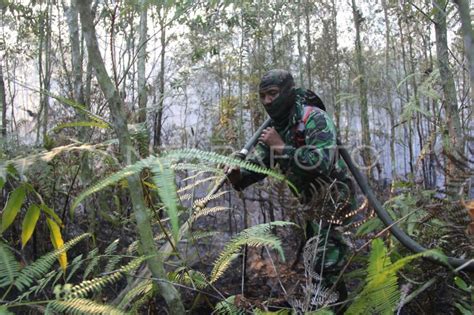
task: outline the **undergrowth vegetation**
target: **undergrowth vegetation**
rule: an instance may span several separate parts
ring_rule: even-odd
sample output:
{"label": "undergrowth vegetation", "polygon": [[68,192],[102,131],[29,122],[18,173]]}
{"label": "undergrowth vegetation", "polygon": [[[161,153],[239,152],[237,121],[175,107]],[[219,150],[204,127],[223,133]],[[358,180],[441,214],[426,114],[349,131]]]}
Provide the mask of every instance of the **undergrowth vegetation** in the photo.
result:
{"label": "undergrowth vegetation", "polygon": [[[224,192],[209,194],[210,189],[222,178],[222,170],[216,166],[220,164],[239,166],[273,177],[276,181],[286,181],[282,174],[217,154],[192,149],[166,152],[159,156],[150,156],[120,170],[109,172],[104,166],[104,178],[80,192],[72,201],[66,216],[60,217],[45,201],[55,202],[52,197],[43,198],[36,188],[43,179],[30,177],[34,168],[25,167],[18,169],[18,159],[6,161],[2,166],[1,188],[9,194],[2,213],[2,239],[0,243],[0,264],[1,314],[31,311],[44,313],[93,314],[141,313],[145,309],[152,308],[158,290],[157,283],[161,281],[172,283],[178,288],[193,292],[193,304],[201,306],[203,299],[219,314],[262,313],[288,314],[295,312],[318,314],[332,314],[337,299],[332,288],[320,288],[317,277],[311,280],[311,271],[314,266],[305,265],[308,282],[303,296],[293,296],[289,291],[283,295],[288,304],[277,311],[264,304],[239,304],[240,295],[226,295],[219,290],[219,281],[235,271],[229,269],[244,258],[241,254],[251,247],[271,248],[278,254],[280,263],[285,263],[284,240],[278,237],[277,231],[283,229],[299,229],[296,223],[285,221],[277,221],[256,225],[245,229],[225,242],[218,255],[214,254],[211,268],[206,270],[191,262],[190,252],[220,233],[214,229],[195,229],[194,225],[206,218],[223,216],[231,209],[221,205]],[[346,241],[352,246],[353,254],[343,271],[351,286],[349,298],[345,301],[346,307],[345,314],[392,314],[403,309],[416,311],[415,297],[422,297],[434,289],[454,287],[457,293],[444,295],[445,309],[468,314],[472,288],[468,273],[437,266],[432,270],[434,264],[417,258],[430,256],[446,263],[446,256],[439,251],[433,250],[412,256],[384,231],[380,219],[372,218],[363,223],[356,232],[348,233]],[[466,222],[458,203],[444,201],[435,197],[435,191],[414,191],[410,189],[400,189],[399,193],[388,200],[385,206],[407,233],[423,242],[430,248],[438,248],[448,253],[467,256],[472,255],[472,244],[466,234],[461,233],[460,228]],[[159,247],[158,254],[167,267],[166,278],[159,279],[152,276],[146,268],[147,256],[143,255],[139,239],[133,236],[134,223],[125,214],[128,210],[121,208],[128,200],[123,194],[124,179],[133,174],[140,174],[155,232],[154,241]],[[80,211],[84,201],[102,193],[109,188],[119,194],[106,204],[111,209],[108,219],[96,214],[102,229],[107,225],[130,231],[131,235],[127,237],[121,232],[107,232],[123,238],[110,242],[97,240],[105,233],[99,229],[93,234],[67,229],[74,222],[81,221],[87,213]],[[72,146],[57,148],[53,158],[51,152],[45,152],[29,157],[37,162],[62,164],[61,156],[71,155]],[[44,254],[44,247],[32,248],[26,245],[43,237],[49,232],[52,250]],[[452,210],[439,215],[435,212],[437,206]],[[318,241],[319,250],[324,250],[324,244]],[[369,255],[366,250],[371,243]]]}

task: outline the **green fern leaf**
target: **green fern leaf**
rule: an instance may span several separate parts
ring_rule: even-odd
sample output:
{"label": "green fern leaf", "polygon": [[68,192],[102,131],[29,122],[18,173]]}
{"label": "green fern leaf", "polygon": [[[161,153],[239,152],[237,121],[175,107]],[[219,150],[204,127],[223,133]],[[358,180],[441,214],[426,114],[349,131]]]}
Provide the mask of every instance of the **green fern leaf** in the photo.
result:
{"label": "green fern leaf", "polygon": [[91,236],[90,234],[86,233],[75,238],[65,243],[61,248],[57,249],[52,252],[45,255],[40,258],[20,271],[20,273],[13,284],[21,291],[25,288],[30,286],[34,280],[38,279],[48,272],[50,268],[56,259],[63,253],[71,248],[79,242],[87,237]]}
{"label": "green fern leaf", "polygon": [[109,315],[107,314],[119,315],[126,314],[121,310],[109,305],[104,305],[87,299],[77,298],[69,300],[61,301],[53,301],[48,304],[48,308],[58,312],[69,314],[102,314]]}
{"label": "green fern leaf", "polygon": [[241,315],[246,313],[235,305],[235,296],[231,296],[218,303],[215,307],[214,313],[216,314],[223,315]]}
{"label": "green fern leaf", "polygon": [[83,276],[83,280],[87,279],[88,275],[95,269],[99,262],[100,256],[98,256],[98,248],[94,248],[93,250],[89,252],[87,257],[86,260],[90,260],[90,261],[85,270]]}
{"label": "green fern leaf", "polygon": [[108,245],[104,252],[104,256],[109,259],[105,268],[105,273],[112,272],[115,267],[119,261],[120,261],[121,257],[117,255],[114,255],[117,250],[117,248],[119,243],[119,239],[115,239],[112,243]]}
{"label": "green fern leaf", "polygon": [[16,260],[14,256],[11,252],[6,245],[0,242],[0,288],[11,284],[18,275],[18,271],[20,270],[20,264]]}
{"label": "green fern leaf", "polygon": [[171,228],[175,244],[178,240],[179,231],[178,206],[178,197],[176,191],[175,177],[172,169],[165,163],[157,163],[152,169],[153,174],[154,172],[153,180],[155,184],[158,188],[158,193],[161,200],[165,206],[166,211],[170,220]]}
{"label": "green fern leaf", "polygon": [[91,293],[96,292],[100,292],[106,285],[110,285],[117,282],[119,280],[126,274],[131,272],[140,266],[142,262],[147,258],[145,257],[138,257],[133,260],[126,265],[120,268],[116,271],[108,275],[93,279],[84,281],[67,289],[68,290],[64,289],[66,295],[66,299],[82,298]]}
{"label": "green fern leaf", "polygon": [[252,247],[267,246],[277,250],[284,261],[284,255],[280,240],[274,235],[269,233],[272,227],[281,226],[295,225],[294,223],[282,221],[276,221],[274,222],[257,225],[244,230],[228,243],[223,250],[214,264],[213,270],[211,271],[210,282],[212,283],[219,279],[228,268],[233,260],[238,257],[237,253],[243,245],[247,245]]}
{"label": "green fern leaf", "polygon": [[376,239],[372,241],[372,248],[369,260],[368,272],[366,285],[362,291],[357,297],[354,303],[347,310],[346,314],[371,314],[375,313],[380,314],[392,314],[400,298],[400,294],[397,281],[398,281],[397,272],[407,264],[413,260],[422,256],[428,256],[428,255],[442,259],[442,254],[436,251],[429,251],[405,257],[392,263],[385,247],[381,239]]}
{"label": "green fern leaf", "polygon": [[118,308],[123,309],[124,309],[136,299],[137,297],[142,296],[147,294],[151,291],[153,290],[153,281],[149,279],[146,279],[138,284],[137,286],[128,291],[121,301],[118,306]]}
{"label": "green fern leaf", "polygon": [[208,286],[208,281],[203,273],[195,270],[189,269],[185,267],[180,267],[176,271],[168,273],[168,279],[173,282],[176,283],[188,286],[195,288],[202,289]]}
{"label": "green fern leaf", "polygon": [[85,190],[75,199],[70,209],[70,213],[71,217],[74,213],[74,209],[80,204],[80,202],[84,199],[90,195],[99,191],[110,185],[114,184],[127,177],[138,173],[142,171],[145,167],[149,165],[149,164],[152,159],[152,157],[145,159],[140,161],[132,165],[126,167],[120,171],[115,173]]}

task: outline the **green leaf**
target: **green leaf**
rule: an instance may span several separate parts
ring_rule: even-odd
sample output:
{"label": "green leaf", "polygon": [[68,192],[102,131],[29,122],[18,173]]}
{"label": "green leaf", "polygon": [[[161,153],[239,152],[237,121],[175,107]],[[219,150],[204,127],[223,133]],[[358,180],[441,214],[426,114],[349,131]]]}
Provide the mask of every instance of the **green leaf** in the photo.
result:
{"label": "green leaf", "polygon": [[7,306],[2,305],[1,307],[0,305],[0,315],[14,315],[14,313],[10,312],[7,307]]}
{"label": "green leaf", "polygon": [[460,276],[455,276],[454,281],[458,288],[459,288],[467,292],[470,292],[470,288],[469,287],[464,280],[459,277]]}
{"label": "green leaf", "polygon": [[380,219],[376,217],[370,219],[362,224],[357,230],[356,235],[359,236],[365,235],[367,234],[383,227],[383,225]]}
{"label": "green leaf", "polygon": [[47,205],[43,204],[41,204],[40,207],[41,210],[52,218],[58,225],[62,226],[63,224],[63,223],[60,217],[55,213],[53,209],[49,208]]}
{"label": "green leaf", "polygon": [[[55,249],[60,249],[64,246],[64,242],[60,231],[60,227],[58,226],[56,222],[48,218],[47,219],[47,224],[50,231],[50,235],[51,241]],[[59,262],[62,269],[65,273],[67,266],[67,255],[65,251],[63,251],[58,257]]]}
{"label": "green leaf", "polygon": [[0,176],[0,190],[2,190],[4,186],[5,183],[5,179],[4,178]]}
{"label": "green leaf", "polygon": [[455,303],[456,308],[460,311],[460,314],[465,315],[472,315],[472,310],[471,310],[468,308],[467,308],[463,305],[459,303]]}
{"label": "green leaf", "polygon": [[26,196],[26,192],[24,186],[20,186],[11,193],[6,205],[2,213],[1,231],[2,233],[12,224],[18,213],[23,203]]}
{"label": "green leaf", "polygon": [[33,233],[40,214],[40,209],[37,204],[32,204],[27,211],[22,224],[22,232],[21,234],[22,248],[24,248],[28,241],[31,237]]}

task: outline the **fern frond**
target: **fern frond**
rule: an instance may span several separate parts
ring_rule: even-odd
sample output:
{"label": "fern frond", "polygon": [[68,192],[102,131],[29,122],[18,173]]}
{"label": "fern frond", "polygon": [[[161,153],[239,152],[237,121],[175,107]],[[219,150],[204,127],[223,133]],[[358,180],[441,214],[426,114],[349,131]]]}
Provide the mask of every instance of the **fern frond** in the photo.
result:
{"label": "fern frond", "polygon": [[99,262],[100,257],[98,255],[98,248],[94,248],[93,250],[89,252],[87,257],[86,260],[90,260],[90,261],[86,268],[84,272],[83,279],[84,280],[86,279],[91,272],[95,269]]}
{"label": "fern frond", "polygon": [[168,273],[168,279],[173,282],[176,283],[188,286],[195,288],[202,289],[208,286],[208,282],[205,275],[201,272],[192,269],[188,270],[184,268],[181,268],[176,271]]}
{"label": "fern frond", "polygon": [[74,201],[70,209],[70,214],[72,215],[74,210],[80,203],[83,200],[90,195],[99,191],[103,189],[108,186],[118,182],[123,179],[140,172],[145,168],[150,165],[151,161],[155,160],[155,157],[151,157],[141,160],[134,164],[128,166],[104,179],[93,185],[81,193]]}
{"label": "fern frond", "polygon": [[347,309],[347,314],[370,314],[374,313],[381,314],[392,314],[400,298],[400,294],[397,281],[398,281],[397,272],[411,261],[422,256],[430,255],[438,259],[443,259],[443,255],[436,251],[429,251],[405,257],[393,263],[392,263],[385,247],[381,239],[375,239],[372,243],[372,248],[369,260],[368,272],[366,285],[353,304]]}
{"label": "fern frond", "polygon": [[179,229],[178,208],[178,197],[176,192],[176,188],[174,171],[166,164],[161,163],[157,163],[151,169],[154,174],[153,179],[158,188],[158,193],[161,200],[165,206],[166,211],[170,220],[171,228],[174,239],[176,243],[178,240]]}
{"label": "fern frond", "polygon": [[181,188],[176,192],[181,193],[182,193],[188,190],[190,190],[201,184],[205,183],[209,181],[216,180],[214,179],[220,178],[217,176],[212,176],[210,177],[198,180]]}
{"label": "fern frond", "polygon": [[237,253],[243,245],[247,245],[252,247],[267,246],[277,250],[284,261],[284,255],[280,240],[274,235],[269,233],[272,227],[279,226],[295,225],[294,223],[282,221],[276,221],[274,222],[257,225],[244,230],[240,233],[226,245],[214,264],[213,270],[211,271],[210,282],[212,283],[219,279],[228,268],[230,264],[238,255]]}
{"label": "fern frond", "polygon": [[201,198],[194,201],[194,208],[204,208],[203,205],[205,205],[209,203],[211,201],[221,197],[222,196],[228,193],[228,191],[220,191],[221,192]]}
{"label": "fern frond", "polygon": [[187,194],[183,194],[179,195],[180,202],[181,201],[189,200],[193,198],[193,194],[191,193],[185,193]]}
{"label": "fern frond", "polygon": [[215,308],[214,313],[220,315],[241,315],[246,313],[235,305],[235,296],[231,296],[216,304]]}
{"label": "fern frond", "polygon": [[194,174],[187,177],[182,180],[182,182],[187,182],[185,181],[193,180],[202,175],[206,173],[207,172],[200,170],[202,171],[199,171]]}
{"label": "fern frond", "polygon": [[176,171],[178,170],[199,171],[200,171],[204,173],[217,173],[221,171],[217,167],[207,166],[209,165],[200,164],[184,163],[180,162],[178,163],[170,165],[172,169]]}
{"label": "fern frond", "polygon": [[115,283],[122,278],[123,275],[131,272],[140,266],[142,262],[147,258],[144,257],[138,257],[116,271],[108,275],[96,278],[90,280],[86,280],[65,290],[65,298],[67,299],[84,298],[87,294],[100,291],[107,285]]}
{"label": "fern frond", "polygon": [[194,213],[194,219],[196,219],[200,217],[205,216],[219,212],[229,210],[231,209],[227,207],[217,206],[215,207],[200,209]]}
{"label": "fern frond", "polygon": [[50,268],[54,262],[63,252],[67,251],[79,242],[87,237],[91,236],[88,232],[75,238],[65,243],[61,248],[54,250],[54,251],[43,256],[37,260],[20,271],[20,273],[13,284],[21,291],[25,288],[30,286],[34,280],[38,279],[48,272]]}
{"label": "fern frond", "polygon": [[149,289],[144,291],[140,298],[133,302],[129,311],[129,314],[137,314],[141,313],[139,311],[142,306],[148,302],[154,297],[156,289],[156,285],[153,284]]}
{"label": "fern frond", "polygon": [[289,182],[287,181],[284,175],[277,172],[273,170],[256,165],[249,162],[226,156],[213,152],[204,151],[195,149],[182,149],[178,150],[172,151],[164,155],[164,158],[171,159],[176,161],[183,160],[193,160],[205,161],[217,164],[226,164],[226,165],[239,167],[258,173],[264,174],[286,182],[291,186],[294,186]]}
{"label": "fern frond", "polygon": [[74,258],[73,260],[69,265],[69,269],[68,275],[66,279],[66,282],[70,282],[69,281],[78,269],[82,266],[83,262],[82,257],[83,256],[81,253],[80,255]]}
{"label": "fern frond", "polygon": [[111,244],[110,243],[104,251],[104,256],[105,256],[109,259],[105,268],[105,273],[111,272],[115,267],[120,260],[122,256],[115,255],[119,242],[119,239],[115,239]]}
{"label": "fern frond", "polygon": [[118,308],[123,309],[124,309],[134,300],[138,297],[141,296],[145,295],[153,289],[153,281],[149,279],[146,279],[138,284],[138,285],[134,287],[129,291],[126,294],[123,298],[121,302],[119,303]]}
{"label": "fern frond", "polygon": [[196,241],[200,239],[211,237],[215,236],[216,235],[220,233],[216,231],[196,231],[191,234],[190,238],[192,241]]}
{"label": "fern frond", "polygon": [[[139,241],[140,240],[135,240],[137,241],[132,242],[127,249],[127,254],[130,255],[134,254],[138,249]],[[154,237],[154,241],[158,241],[165,238],[166,236],[166,234],[164,233],[160,233]]]}
{"label": "fern frond", "polygon": [[11,284],[18,275],[18,271],[20,270],[20,265],[15,258],[13,254],[4,243],[0,242],[0,288]]}
{"label": "fern frond", "polygon": [[61,301],[53,301],[49,303],[47,309],[51,309],[58,312],[69,314],[102,314],[125,315],[126,313],[119,309],[109,305],[100,304],[94,301],[86,299],[78,298],[73,299]]}

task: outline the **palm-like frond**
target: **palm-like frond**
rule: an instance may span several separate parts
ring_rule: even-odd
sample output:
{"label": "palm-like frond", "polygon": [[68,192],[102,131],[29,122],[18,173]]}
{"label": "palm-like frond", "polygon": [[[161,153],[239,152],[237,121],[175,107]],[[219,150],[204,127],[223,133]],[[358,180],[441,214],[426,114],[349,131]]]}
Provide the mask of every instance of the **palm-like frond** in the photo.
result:
{"label": "palm-like frond", "polygon": [[12,252],[8,248],[5,244],[0,242],[0,288],[11,284],[18,275],[18,271],[20,270],[20,264],[16,260]]}
{"label": "palm-like frond", "polygon": [[222,276],[222,275],[227,269],[232,261],[238,256],[237,253],[243,245],[247,245],[252,247],[267,246],[277,250],[284,261],[284,255],[280,240],[275,236],[269,233],[272,227],[281,226],[295,225],[294,223],[282,221],[276,221],[274,222],[257,225],[244,230],[240,233],[226,245],[224,249],[219,256],[214,265],[210,278],[210,283],[214,282]]}
{"label": "palm-like frond", "polygon": [[85,238],[90,236],[90,234],[86,233],[75,238],[71,240],[64,244],[64,246],[54,251],[43,256],[37,260],[20,271],[19,275],[15,280],[14,285],[21,291],[25,288],[30,286],[34,280],[38,279],[48,272],[50,268],[56,259],[64,252],[68,250],[76,244]]}

